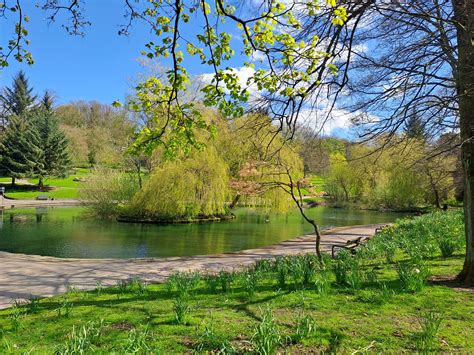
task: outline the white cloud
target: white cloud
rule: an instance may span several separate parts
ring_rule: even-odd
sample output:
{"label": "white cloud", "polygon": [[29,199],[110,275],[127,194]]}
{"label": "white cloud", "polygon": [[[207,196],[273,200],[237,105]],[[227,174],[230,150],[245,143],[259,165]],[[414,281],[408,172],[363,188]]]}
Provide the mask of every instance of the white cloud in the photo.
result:
{"label": "white cloud", "polygon": [[[256,84],[248,85],[248,79],[252,77],[255,73],[255,69],[250,67],[243,66],[238,68],[231,68],[230,71],[235,74],[236,74],[239,80],[239,85],[243,88],[247,88],[251,95],[257,94],[257,89]],[[199,79],[204,83],[207,84],[211,83],[214,76],[212,72],[199,75]]]}

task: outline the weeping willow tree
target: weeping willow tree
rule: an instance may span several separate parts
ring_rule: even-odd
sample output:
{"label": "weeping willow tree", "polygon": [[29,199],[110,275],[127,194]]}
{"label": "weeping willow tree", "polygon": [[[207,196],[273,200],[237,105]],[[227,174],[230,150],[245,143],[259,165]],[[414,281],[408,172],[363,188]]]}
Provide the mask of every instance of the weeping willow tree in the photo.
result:
{"label": "weeping willow tree", "polygon": [[133,199],[128,209],[128,213],[137,217],[155,220],[173,220],[185,218],[198,218],[222,215],[226,213],[225,205],[229,195],[229,178],[227,165],[213,147],[209,147],[204,151],[193,151],[187,158],[164,161],[159,167],[154,170],[142,189]]}

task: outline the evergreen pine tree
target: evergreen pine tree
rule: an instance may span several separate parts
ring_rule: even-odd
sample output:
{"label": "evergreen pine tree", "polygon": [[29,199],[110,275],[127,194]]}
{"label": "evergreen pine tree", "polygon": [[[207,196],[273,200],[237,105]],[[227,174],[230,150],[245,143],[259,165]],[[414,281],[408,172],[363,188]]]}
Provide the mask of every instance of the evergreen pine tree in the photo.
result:
{"label": "evergreen pine tree", "polygon": [[65,135],[60,129],[58,120],[53,110],[53,102],[52,97],[47,91],[41,101],[42,107],[35,111],[33,121],[33,125],[37,132],[38,142],[38,147],[41,151],[39,164],[36,165],[34,173],[39,179],[39,188],[43,187],[44,176],[65,176],[71,163],[68,151],[68,141]]}
{"label": "evergreen pine tree", "polygon": [[36,170],[41,161],[42,152],[38,147],[38,136],[35,130],[29,124],[28,120],[13,114],[10,118],[9,123],[6,127],[0,145],[0,169],[8,176],[12,178],[12,186],[15,186],[15,179],[30,175]]}
{"label": "evergreen pine tree", "polygon": [[12,87],[6,87],[2,95],[0,95],[0,101],[6,116],[13,115],[21,116],[30,110],[34,106],[36,99],[36,95],[33,95],[33,88],[31,88],[24,72],[20,71],[15,77],[13,82]]}
{"label": "evergreen pine tree", "polygon": [[412,138],[424,141],[426,140],[428,135],[427,134],[425,127],[425,125],[422,120],[417,114],[415,110],[416,109],[413,109],[412,114],[407,119],[405,125],[405,129],[404,127],[405,134],[408,138]]}

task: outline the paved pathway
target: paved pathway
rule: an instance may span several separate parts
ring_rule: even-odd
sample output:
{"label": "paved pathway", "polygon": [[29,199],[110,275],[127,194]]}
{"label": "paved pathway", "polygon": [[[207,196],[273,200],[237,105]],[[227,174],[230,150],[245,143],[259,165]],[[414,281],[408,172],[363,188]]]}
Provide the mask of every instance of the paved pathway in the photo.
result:
{"label": "paved pathway", "polygon": [[[247,250],[235,253],[186,257],[138,259],[66,259],[0,252],[0,308],[10,307],[12,299],[22,299],[55,295],[65,292],[67,283],[81,289],[94,289],[97,281],[101,281],[105,286],[115,284],[118,280],[136,277],[148,282],[159,282],[164,280],[171,274],[177,271],[204,270],[209,271],[218,271],[224,269],[232,269],[251,264],[259,259],[283,255],[314,252],[315,237],[307,235],[283,242],[279,244],[263,248]],[[383,225],[378,224],[331,229],[323,234],[321,245],[323,251],[330,251],[332,245],[362,236],[373,236],[376,228]]]}
{"label": "paved pathway", "polygon": [[24,207],[48,206],[68,206],[77,205],[81,204],[81,201],[72,199],[52,200],[16,200],[4,198],[0,195],[0,209],[2,208],[6,209]]}

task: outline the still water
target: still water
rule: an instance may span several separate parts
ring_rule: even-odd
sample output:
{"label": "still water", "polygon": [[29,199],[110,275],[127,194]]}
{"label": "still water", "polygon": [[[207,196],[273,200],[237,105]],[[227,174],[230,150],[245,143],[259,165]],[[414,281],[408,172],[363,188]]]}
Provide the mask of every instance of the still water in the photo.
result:
{"label": "still water", "polygon": [[[281,215],[267,215],[256,209],[239,209],[235,212],[237,218],[230,221],[201,224],[173,225],[151,225],[129,224],[98,220],[88,217],[84,207],[40,207],[42,208],[18,209],[0,211],[0,250],[9,252],[63,257],[84,258],[115,258],[160,257],[198,255],[221,253],[266,246],[311,232],[311,226],[302,220],[297,211]],[[316,207],[307,211],[324,228],[364,224],[392,222],[405,215],[398,213],[337,209],[322,207]]]}

